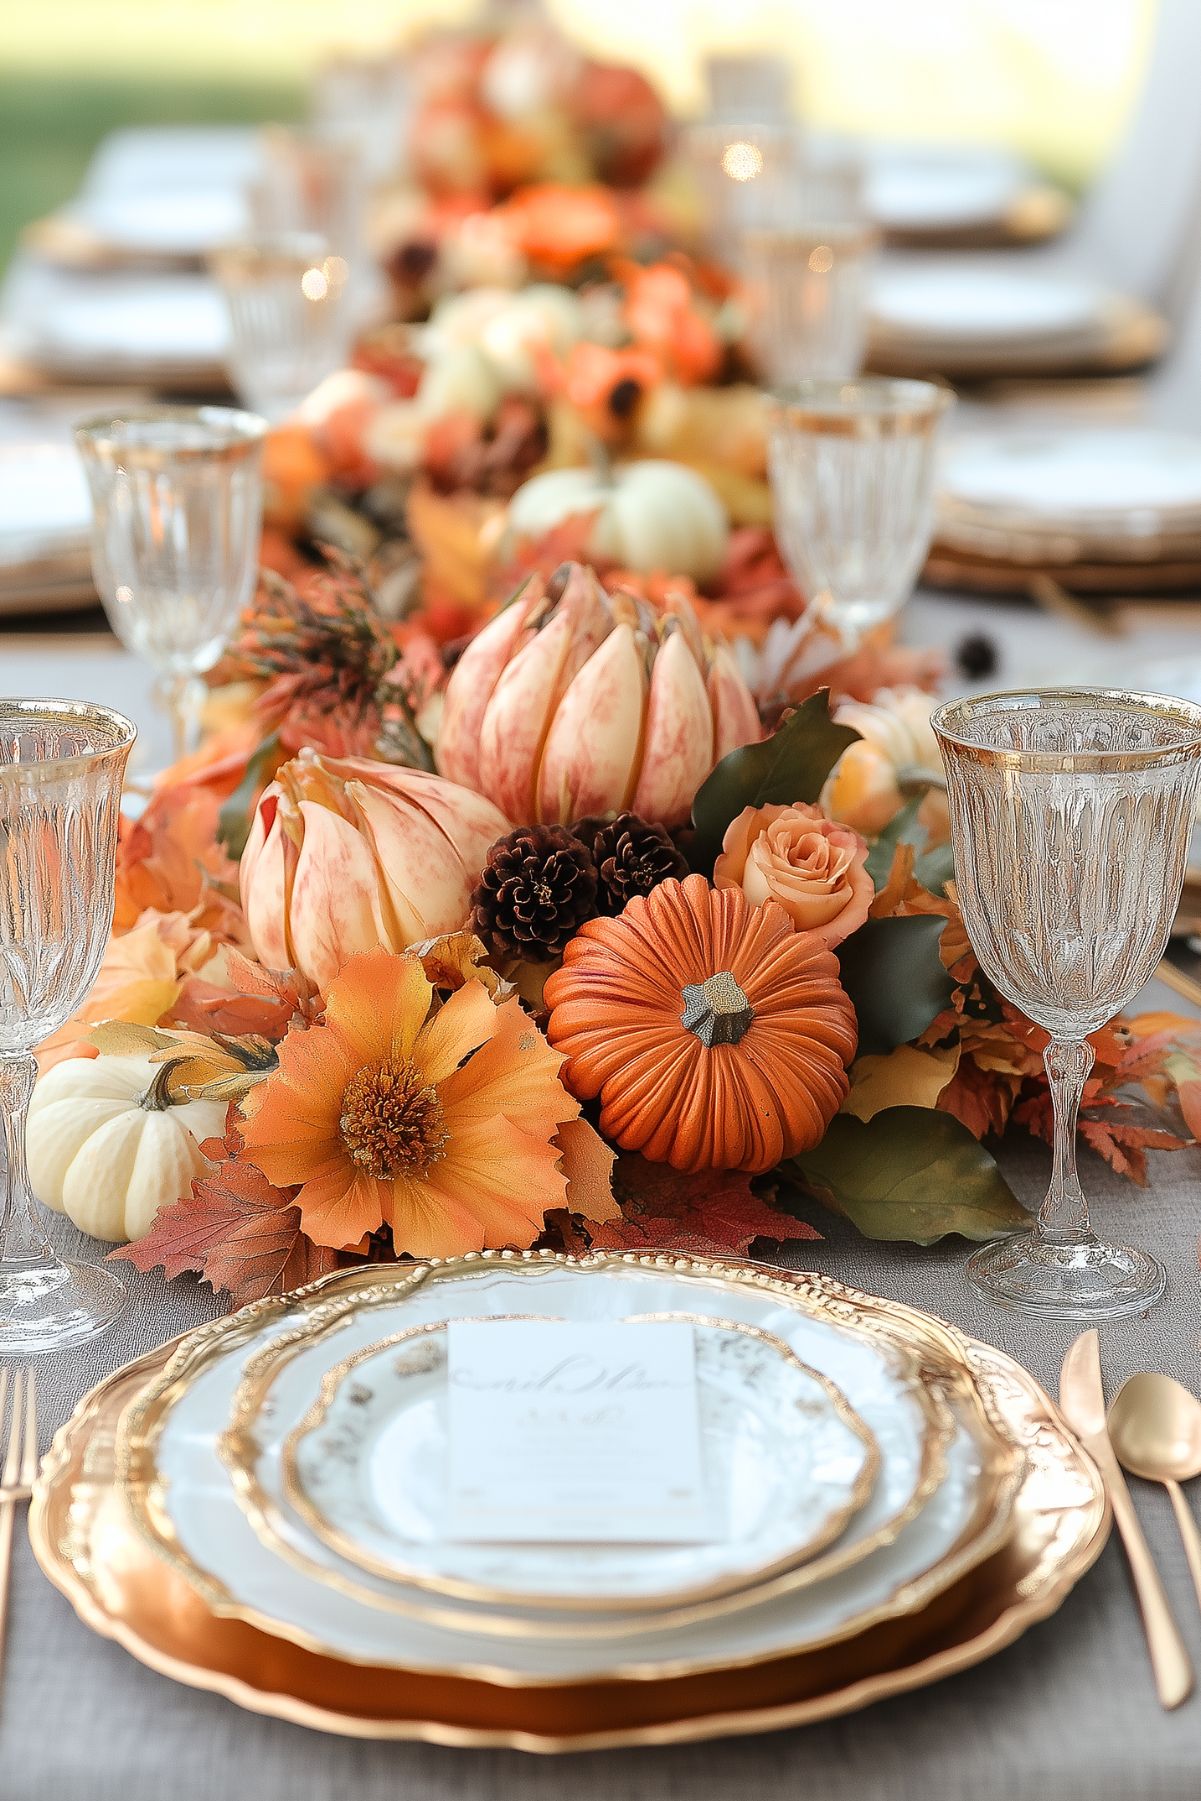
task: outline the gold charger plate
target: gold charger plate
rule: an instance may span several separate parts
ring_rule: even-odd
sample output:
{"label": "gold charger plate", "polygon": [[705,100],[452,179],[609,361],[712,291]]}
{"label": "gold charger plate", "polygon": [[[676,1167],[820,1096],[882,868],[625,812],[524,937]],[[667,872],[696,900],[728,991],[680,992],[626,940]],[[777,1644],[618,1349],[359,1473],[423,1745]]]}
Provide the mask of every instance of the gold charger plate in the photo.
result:
{"label": "gold charger plate", "polygon": [[176,1345],[151,1352],[93,1389],[57,1435],[35,1487],[28,1525],[34,1553],[43,1571],[91,1628],[116,1641],[146,1666],[190,1686],[220,1694],[251,1711],[345,1736],[553,1752],[672,1743],[781,1729],[847,1714],[880,1699],[912,1691],[980,1662],[1053,1613],[1102,1551],[1111,1522],[1100,1477],[1046,1395],[1013,1359],[935,1323],[948,1342],[957,1345],[991,1414],[1026,1455],[1011,1536],[1002,1548],[922,1613],[877,1627],[830,1650],[786,1658],[748,1670],[648,1684],[519,1689],[346,1664],[310,1653],[237,1621],[216,1618],[188,1582],[158,1558],[131,1527],[115,1480],[114,1443],[120,1412],[167,1366]]}
{"label": "gold charger plate", "polygon": [[[976,1442],[982,1470],[968,1518],[957,1539],[926,1567],[808,1649],[824,1648],[889,1618],[916,1611],[999,1547],[1006,1533],[1020,1474],[1015,1447],[985,1409],[963,1363],[961,1347],[924,1314],[844,1288],[824,1277],[692,1257],[594,1253],[579,1259],[548,1252],[483,1252],[401,1268],[382,1280],[380,1267],[335,1273],[292,1295],[262,1301],[190,1334],[162,1375],[131,1404],[118,1427],[117,1475],[134,1525],[149,1546],[192,1584],[213,1613],[282,1637],[316,1654],[354,1660],[301,1626],[257,1609],[196,1562],[176,1535],[157,1461],[157,1447],[172,1407],[216,1357],[252,1342],[264,1326],[298,1308],[303,1317],[249,1357],[220,1449],[240,1504],[264,1547],[308,1579],[367,1605],[454,1631],[504,1638],[620,1639],[630,1631],[630,1620],[590,1619],[585,1625],[453,1607],[446,1602],[384,1595],[308,1557],[287,1539],[285,1522],[254,1476],[252,1426],[281,1359],[364,1308],[394,1301],[422,1285],[502,1269],[506,1277],[529,1281],[534,1302],[539,1276],[564,1267],[591,1271],[632,1266],[693,1279],[716,1294],[749,1287],[777,1302],[859,1332],[898,1352],[928,1421],[927,1456],[913,1501],[870,1540],[871,1550],[891,1543],[939,1485],[953,1402]],[[797,1591],[858,1561],[855,1548],[835,1546],[820,1558],[742,1591],[655,1613],[653,1628],[675,1630]],[[734,1658],[668,1660],[661,1654],[607,1667],[606,1678],[649,1682],[733,1667]],[[524,1675],[478,1657],[443,1668],[441,1674],[515,1686],[556,1685],[555,1677]],[[763,1652],[740,1659],[751,1666],[763,1663]]]}

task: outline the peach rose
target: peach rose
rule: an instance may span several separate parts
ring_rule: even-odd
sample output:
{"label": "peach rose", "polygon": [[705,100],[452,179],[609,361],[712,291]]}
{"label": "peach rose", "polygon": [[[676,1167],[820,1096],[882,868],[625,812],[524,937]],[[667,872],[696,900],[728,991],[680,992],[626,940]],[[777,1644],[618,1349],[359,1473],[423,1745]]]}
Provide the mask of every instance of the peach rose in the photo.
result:
{"label": "peach rose", "polygon": [[819,808],[807,805],[747,807],[727,828],[713,874],[717,888],[739,887],[754,906],[770,899],[782,905],[799,929],[814,933],[829,949],[839,944],[866,921],[874,896],[874,884],[866,869],[867,845],[857,832],[826,817]]}

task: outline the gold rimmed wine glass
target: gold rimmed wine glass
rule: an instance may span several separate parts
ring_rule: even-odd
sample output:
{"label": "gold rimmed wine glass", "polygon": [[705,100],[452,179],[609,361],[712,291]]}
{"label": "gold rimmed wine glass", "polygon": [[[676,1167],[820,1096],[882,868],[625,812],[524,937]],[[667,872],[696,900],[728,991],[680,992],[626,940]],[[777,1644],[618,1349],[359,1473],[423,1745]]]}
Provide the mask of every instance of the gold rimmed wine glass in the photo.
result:
{"label": "gold rimmed wine glass", "polygon": [[125,768],[136,730],[123,715],[101,706],[65,699],[0,699],[0,1117],[8,1169],[0,1227],[0,1355],[25,1356],[80,1342],[106,1329],[120,1310],[125,1290],[110,1270],[59,1261],[40,1227],[24,1154],[26,1119],[37,1070],[32,1050],[72,1015],[94,981],[111,930],[119,805]]}
{"label": "gold rimmed wine glass", "polygon": [[160,405],[103,415],[80,423],[75,434],[92,495],[92,561],[97,588],[114,631],[124,644],[151,664],[172,719],[177,759],[195,746],[202,695],[200,677],[216,664],[253,589],[258,564],[262,503],[262,449],[267,427],[263,418],[231,407]]}
{"label": "gold rimmed wine glass", "polygon": [[1051,689],[962,699],[938,707],[932,719],[946,768],[958,895],[966,929],[982,969],[1001,994],[1051,1035],[1044,1057],[1054,1108],[1054,1160],[1050,1186],[1033,1231],[985,1246],[969,1259],[968,1277],[980,1294],[1026,1313],[1093,1321],[1141,1312],[1164,1292],[1165,1270],[1147,1251],[1102,1242],[1093,1232],[1076,1168],[1076,1120],[1094,1055],[1087,1038],[1121,1011],[1149,980],[1163,954],[1181,890],[1201,760],[1201,706],[1173,698],[1111,689]]}

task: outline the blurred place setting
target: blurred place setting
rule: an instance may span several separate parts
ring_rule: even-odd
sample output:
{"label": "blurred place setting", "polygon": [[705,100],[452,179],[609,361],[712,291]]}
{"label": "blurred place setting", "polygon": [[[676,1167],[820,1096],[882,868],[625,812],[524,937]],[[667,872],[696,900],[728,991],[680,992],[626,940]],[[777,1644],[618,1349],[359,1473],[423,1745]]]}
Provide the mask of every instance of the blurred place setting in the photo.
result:
{"label": "blurred place setting", "polygon": [[1201,128],[1198,0],[653,0],[346,0],[340,11],[270,0],[48,0],[5,23],[0,72],[0,1791],[5,1801],[540,1795],[539,1754],[570,1754],[573,1793],[721,1801],[750,1782],[842,1801],[1190,1800],[1196,1792],[1201,1621],[1201,1264]]}

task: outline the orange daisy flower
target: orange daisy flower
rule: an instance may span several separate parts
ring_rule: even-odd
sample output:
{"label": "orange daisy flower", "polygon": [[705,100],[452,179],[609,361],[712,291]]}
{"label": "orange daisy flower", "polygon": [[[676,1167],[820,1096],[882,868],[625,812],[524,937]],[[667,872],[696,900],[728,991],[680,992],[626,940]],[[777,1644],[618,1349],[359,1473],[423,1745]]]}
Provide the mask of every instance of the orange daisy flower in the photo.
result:
{"label": "orange daisy flower", "polygon": [[547,1209],[571,1206],[573,1177],[594,1218],[617,1210],[606,1198],[609,1153],[558,1079],[562,1057],[551,1048],[515,998],[496,1004],[481,980],[468,980],[439,1006],[418,957],[377,951],[350,959],[328,989],[323,1024],[289,1033],[279,1048],[279,1066],[244,1102],[244,1155],[278,1186],[298,1185],[303,1230],[321,1245],[350,1248],[383,1225],[391,1228],[397,1253],[440,1257],[477,1249],[531,1244],[542,1230]]}

